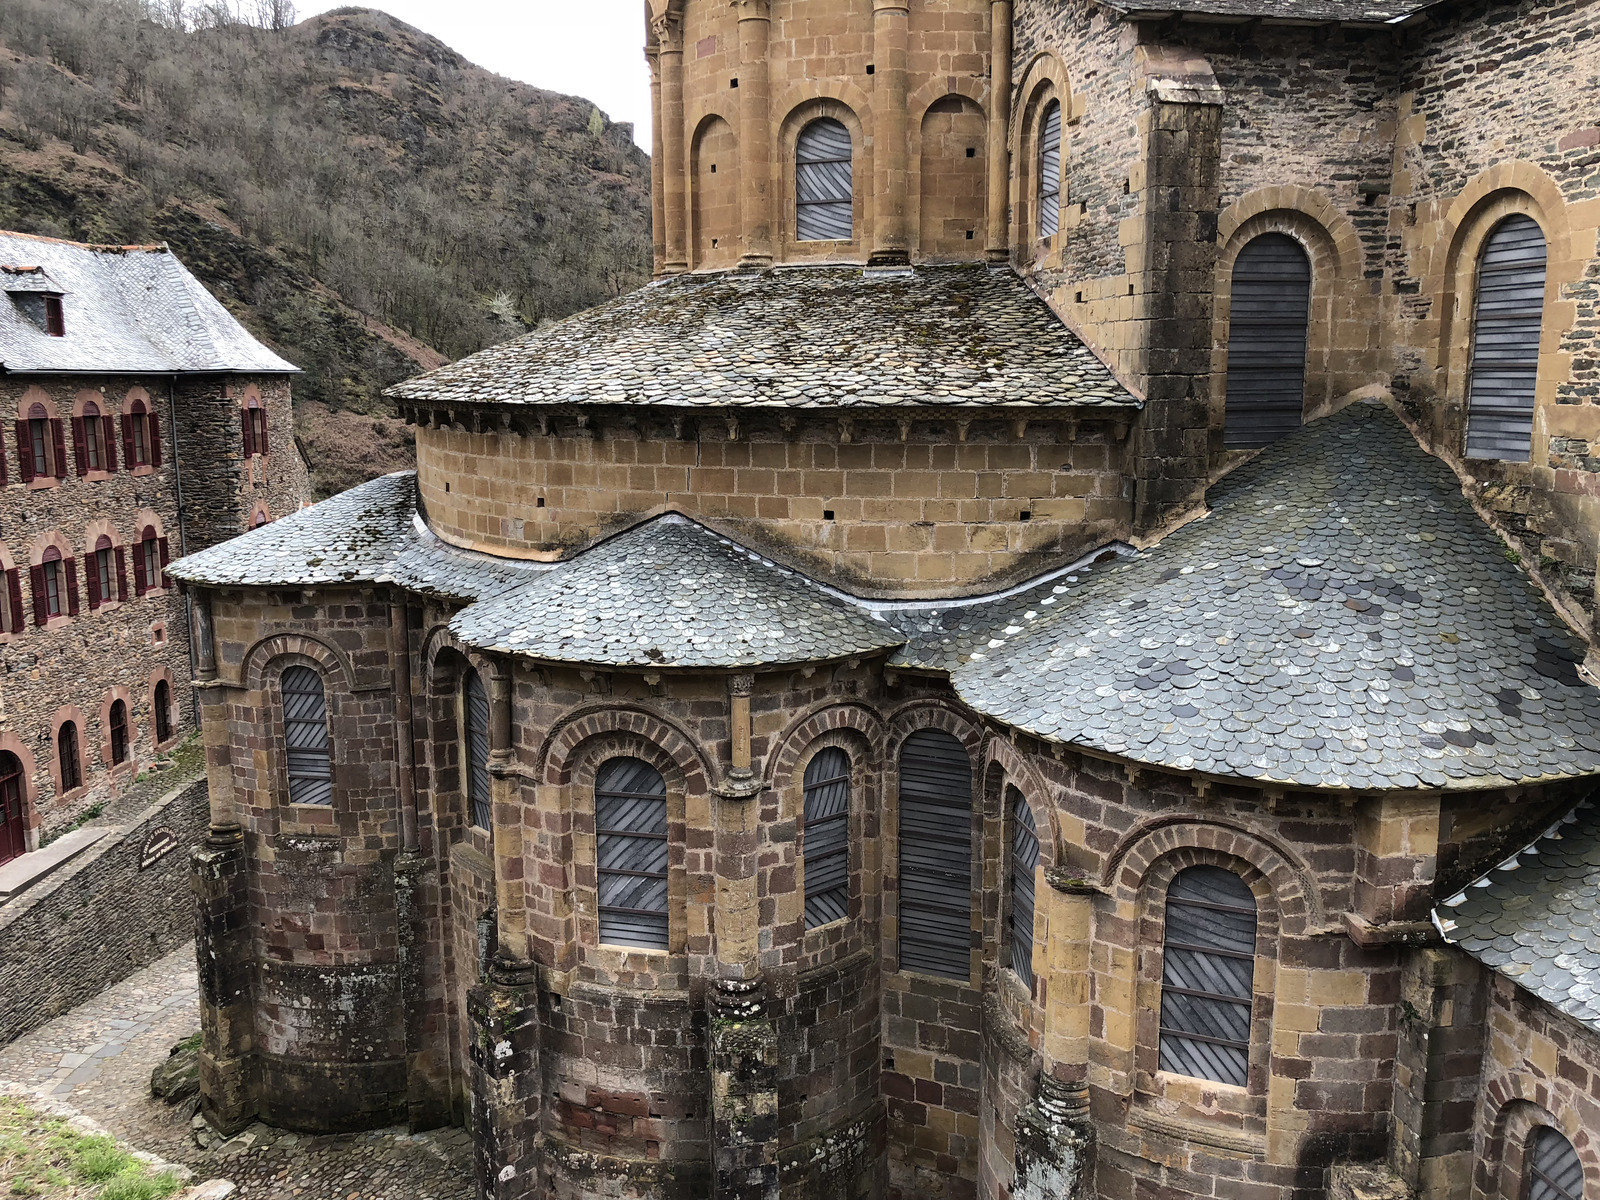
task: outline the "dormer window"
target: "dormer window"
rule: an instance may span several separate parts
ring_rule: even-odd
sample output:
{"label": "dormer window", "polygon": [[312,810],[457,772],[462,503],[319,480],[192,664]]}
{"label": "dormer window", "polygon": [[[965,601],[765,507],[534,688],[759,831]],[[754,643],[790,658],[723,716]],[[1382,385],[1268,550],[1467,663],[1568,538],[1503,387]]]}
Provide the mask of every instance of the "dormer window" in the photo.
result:
{"label": "dormer window", "polygon": [[52,337],[65,337],[65,329],[63,300],[64,290],[39,266],[2,266],[0,270],[0,287],[7,291],[18,310],[41,331]]}
{"label": "dormer window", "polygon": [[43,296],[44,320],[45,330],[51,337],[64,337],[65,333],[63,302],[62,296],[53,294],[47,294]]}

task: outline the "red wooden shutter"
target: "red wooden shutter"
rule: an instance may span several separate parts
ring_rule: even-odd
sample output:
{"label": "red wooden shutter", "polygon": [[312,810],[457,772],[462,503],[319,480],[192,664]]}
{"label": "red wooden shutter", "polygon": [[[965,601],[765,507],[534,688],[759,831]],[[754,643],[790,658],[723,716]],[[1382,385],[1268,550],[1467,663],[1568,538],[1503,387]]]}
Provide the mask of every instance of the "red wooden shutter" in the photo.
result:
{"label": "red wooden shutter", "polygon": [[20,569],[14,568],[7,572],[7,597],[10,607],[10,629],[15,632],[20,632],[25,621],[20,580]]}
{"label": "red wooden shutter", "polygon": [[65,574],[69,616],[77,616],[80,610],[78,580],[76,566],[76,560],[72,558],[64,558],[62,562],[62,569]]}
{"label": "red wooden shutter", "polygon": [[86,581],[89,607],[92,611],[98,609],[103,601],[99,589],[98,570],[99,560],[97,552],[91,552],[86,562]]}
{"label": "red wooden shutter", "polygon": [[158,540],[159,552],[159,562],[161,570],[160,586],[164,588],[170,587],[170,581],[166,574],[166,569],[169,563],[168,539],[163,536]]}
{"label": "red wooden shutter", "polygon": [[156,413],[152,410],[148,415],[149,449],[151,466],[158,468],[162,465],[162,453],[160,423]]}
{"label": "red wooden shutter", "polygon": [[134,542],[133,548],[134,564],[134,579],[136,594],[141,597],[147,592],[144,542]]}
{"label": "red wooden shutter", "polygon": [[79,417],[72,417],[72,423],[76,470],[79,477],[85,476],[88,472],[87,435],[85,418]]}
{"label": "red wooden shutter", "polygon": [[250,409],[241,409],[243,453],[245,458],[251,457],[255,452]]}
{"label": "red wooden shutter", "polygon": [[30,570],[33,598],[34,621],[36,626],[44,626],[49,619],[44,580],[44,569],[42,565],[33,565]]}
{"label": "red wooden shutter", "polygon": [[34,480],[36,471],[33,457],[30,433],[27,420],[17,420],[15,424],[15,429],[19,460],[19,471],[22,483],[30,483]]}
{"label": "red wooden shutter", "polygon": [[268,455],[268,422],[267,411],[264,405],[258,410],[259,414],[258,446],[257,450],[260,455],[264,456]]}
{"label": "red wooden shutter", "polygon": [[65,432],[63,422],[59,419],[51,419],[50,423],[53,442],[54,458],[54,474],[57,479],[65,479],[67,472],[67,463],[65,445]]}
{"label": "red wooden shutter", "polygon": [[133,434],[133,417],[127,413],[122,413],[121,422],[124,466],[131,471],[138,465],[135,456]]}
{"label": "red wooden shutter", "polygon": [[3,436],[0,436],[0,486],[4,486],[9,482],[8,475],[8,468],[6,450]]}
{"label": "red wooden shutter", "polygon": [[126,601],[128,596],[125,549],[119,545],[115,550],[115,563],[117,592],[119,601]]}
{"label": "red wooden shutter", "polygon": [[104,457],[103,469],[109,472],[115,472],[117,468],[117,461],[115,449],[116,436],[116,426],[114,417],[110,415],[105,415],[100,418],[102,422],[102,453]]}

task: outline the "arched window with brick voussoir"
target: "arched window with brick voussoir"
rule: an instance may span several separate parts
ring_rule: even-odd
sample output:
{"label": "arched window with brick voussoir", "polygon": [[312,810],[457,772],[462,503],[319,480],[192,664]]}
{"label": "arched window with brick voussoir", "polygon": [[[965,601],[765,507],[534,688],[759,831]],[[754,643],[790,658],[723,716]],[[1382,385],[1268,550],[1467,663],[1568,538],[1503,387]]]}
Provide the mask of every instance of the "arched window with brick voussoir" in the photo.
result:
{"label": "arched window with brick voussoir", "polygon": [[1010,868],[1010,964],[1017,977],[1031,987],[1033,980],[1033,963],[1035,904],[1035,878],[1040,856],[1038,831],[1028,802],[1020,790],[1013,786],[1007,788],[1012,830]]}
{"label": "arched window with brick voussoir", "polygon": [[1053,99],[1045,106],[1040,123],[1038,166],[1038,236],[1042,239],[1052,238],[1059,230],[1061,197],[1060,192],[1062,157],[1061,153],[1062,131],[1061,104]]}
{"label": "arched window with brick voussoir", "polygon": [[1582,1163],[1572,1143],[1558,1130],[1549,1126],[1539,1126],[1533,1131],[1526,1153],[1526,1200],[1584,1200],[1584,1179]]}
{"label": "arched window with brick voussoir", "polygon": [[639,758],[625,756],[608,759],[597,771],[594,787],[600,934],[601,943],[637,948],[663,950],[668,949],[668,829],[666,783],[659,771]]}
{"label": "arched window with brick voussoir", "polygon": [[1167,894],[1164,937],[1159,1060],[1161,1070],[1239,1087],[1247,1086],[1253,999],[1257,908],[1253,891],[1237,874],[1216,866],[1202,865],[1185,869],[1174,877]]}
{"label": "arched window with brick voussoir", "polygon": [[802,841],[805,927],[809,930],[847,917],[849,908],[849,817],[852,767],[849,755],[840,747],[824,747],[812,757],[804,772]]}
{"label": "arched window with brick voussoir", "polygon": [[284,670],[280,681],[289,796],[293,804],[326,805],[332,802],[331,748],[325,687],[321,676],[308,666],[294,665]]}

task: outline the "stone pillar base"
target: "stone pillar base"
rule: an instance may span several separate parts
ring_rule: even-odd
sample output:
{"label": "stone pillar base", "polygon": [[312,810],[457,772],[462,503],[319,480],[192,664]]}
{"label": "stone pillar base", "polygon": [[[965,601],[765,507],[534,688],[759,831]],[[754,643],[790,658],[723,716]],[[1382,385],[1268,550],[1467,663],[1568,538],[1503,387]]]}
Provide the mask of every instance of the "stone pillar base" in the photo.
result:
{"label": "stone pillar base", "polygon": [[710,1035],[713,1130],[716,1200],[777,1200],[779,1180],[777,1145],[777,1034],[766,1009],[764,985],[759,981],[721,980],[713,990]]}
{"label": "stone pillar base", "polygon": [[470,1126],[474,1135],[478,1193],[482,1200],[542,1200],[540,1185],[540,1022],[537,971],[532,965],[496,961],[485,982],[469,990],[467,1002],[470,1031]]}
{"label": "stone pillar base", "polygon": [[1019,1114],[1016,1132],[1016,1177],[1011,1193],[1015,1200],[1088,1200],[1093,1181],[1094,1129],[1088,1118],[1086,1090],[1066,1086],[1047,1076],[1041,1076],[1037,1096]]}
{"label": "stone pillar base", "polygon": [[258,1112],[258,1092],[254,1060],[254,980],[243,840],[236,827],[219,829],[191,856],[191,883],[196,896],[196,950],[202,1046],[199,1058],[202,1113],[217,1130],[230,1134],[244,1127]]}

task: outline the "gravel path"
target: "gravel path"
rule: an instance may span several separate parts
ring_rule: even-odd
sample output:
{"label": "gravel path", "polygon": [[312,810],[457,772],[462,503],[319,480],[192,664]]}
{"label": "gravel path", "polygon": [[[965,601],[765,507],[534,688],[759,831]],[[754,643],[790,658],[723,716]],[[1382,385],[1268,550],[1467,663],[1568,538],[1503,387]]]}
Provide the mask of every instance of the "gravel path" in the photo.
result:
{"label": "gravel path", "polygon": [[236,1200],[469,1200],[473,1193],[471,1143],[464,1130],[447,1129],[412,1135],[400,1127],[352,1135],[313,1136],[290,1134],[256,1122],[227,1142],[213,1137],[208,1148],[197,1146],[191,1125],[192,1105],[170,1106],[148,1095],[150,1074],[176,1044],[199,1028],[193,945],[184,947],[63,1016],[0,1049],[0,1079],[43,1092],[85,1114],[134,1146],[194,1169],[198,1178],[224,1177],[239,1185]]}

